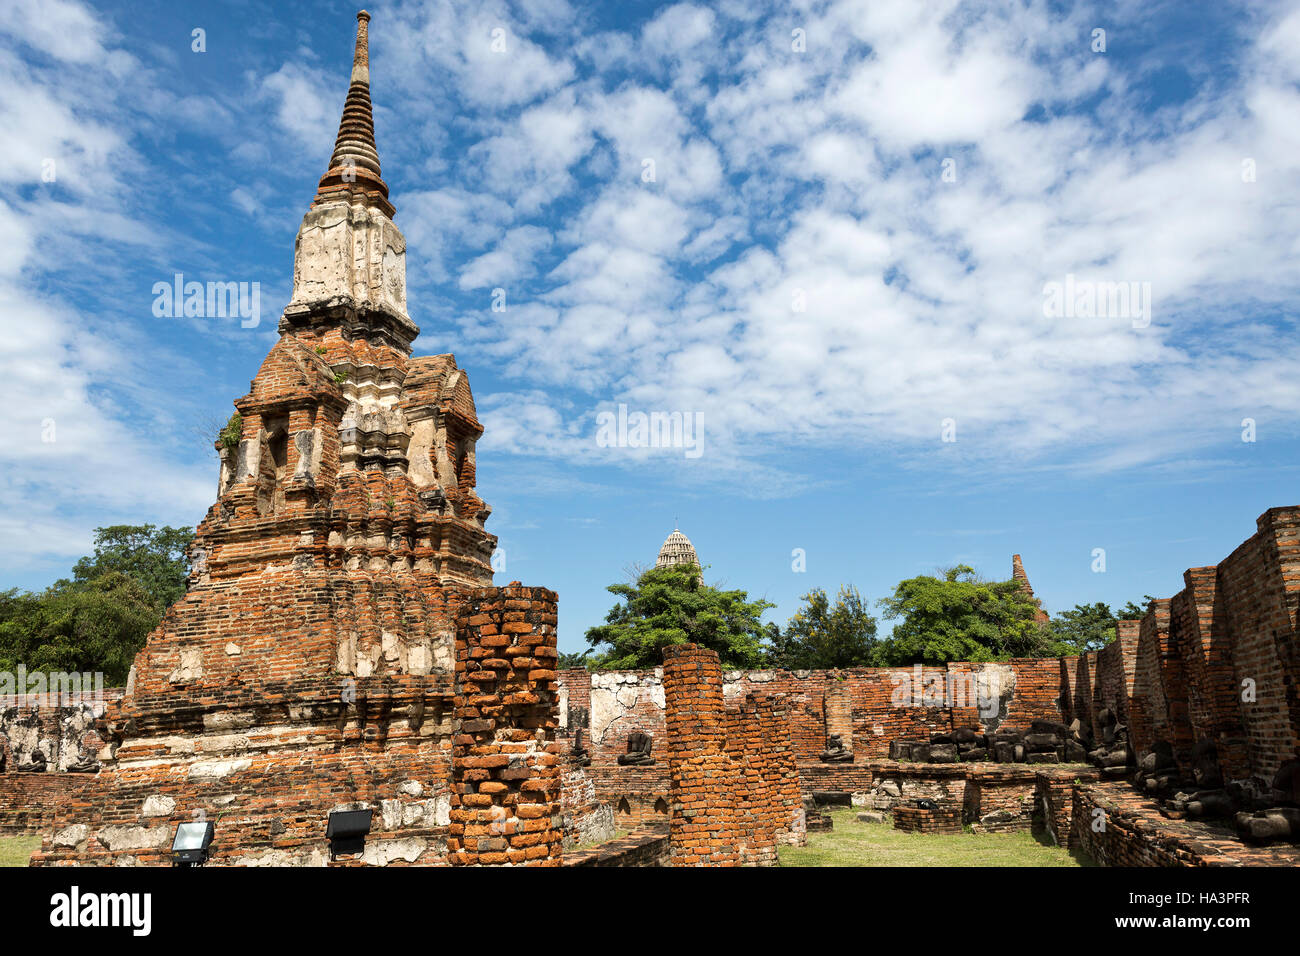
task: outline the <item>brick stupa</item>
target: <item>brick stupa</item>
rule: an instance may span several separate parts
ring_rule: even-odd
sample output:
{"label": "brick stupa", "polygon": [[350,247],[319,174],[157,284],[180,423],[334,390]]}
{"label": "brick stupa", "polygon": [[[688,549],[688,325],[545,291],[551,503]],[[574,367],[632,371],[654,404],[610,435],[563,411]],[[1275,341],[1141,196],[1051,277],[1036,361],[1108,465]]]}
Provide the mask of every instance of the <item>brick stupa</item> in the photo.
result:
{"label": "brick stupa", "polygon": [[320,865],[331,859],[325,831],[329,811],[364,807],[376,811],[367,849],[339,863],[519,863],[559,859],[554,748],[556,595],[541,588],[491,588],[494,536],[483,527],[491,509],[475,493],[475,443],[482,433],[467,377],[451,354],[411,357],[418,329],[406,312],[405,247],[381,173],[369,96],[368,13],[359,15],[353,70],[334,153],[295,240],[293,296],[279,324],[280,336],[243,397],[235,401],[239,427],[220,442],[219,497],[197,529],[189,591],[166,615],[135,660],[125,697],[109,711],[103,771],[83,796],[64,809],[34,863],[168,863],[175,824],[200,817],[216,821],[215,863]]}

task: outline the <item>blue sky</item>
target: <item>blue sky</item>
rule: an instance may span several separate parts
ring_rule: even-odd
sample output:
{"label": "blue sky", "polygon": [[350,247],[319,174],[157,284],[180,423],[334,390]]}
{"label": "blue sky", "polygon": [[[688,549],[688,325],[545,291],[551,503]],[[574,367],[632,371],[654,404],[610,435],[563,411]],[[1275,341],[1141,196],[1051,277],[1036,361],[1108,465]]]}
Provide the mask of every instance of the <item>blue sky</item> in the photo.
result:
{"label": "blue sky", "polygon": [[[650,562],[676,519],[716,579],[772,600],[783,623],[807,589],[851,583],[874,601],[901,579],[960,561],[1003,577],[1017,551],[1047,609],[1173,594],[1185,569],[1225,558],[1267,507],[1295,504],[1300,216],[1300,4],[1127,3],[576,3],[379,3],[369,6],[377,144],[408,249],[409,312],[422,329],[417,353],[453,352],[469,374],[487,431],[478,449],[479,483],[507,558],[502,576],[559,590],[562,650],[578,650],[631,562]],[[0,420],[0,586],[39,587],[66,573],[98,525],[121,522],[197,524],[216,493],[211,436],[270,348],[291,284],[292,240],[330,153],[348,81],[355,5],[0,2],[0,62],[9,175],[0,179],[0,311],[5,415]],[[155,318],[152,287],[179,272],[190,280],[260,282],[262,320]],[[701,416],[703,453],[599,445],[595,416],[618,406]],[[1149,315],[1048,315],[1045,286],[1076,281],[1150,284]],[[494,288],[506,289],[506,311],[490,309]]]}

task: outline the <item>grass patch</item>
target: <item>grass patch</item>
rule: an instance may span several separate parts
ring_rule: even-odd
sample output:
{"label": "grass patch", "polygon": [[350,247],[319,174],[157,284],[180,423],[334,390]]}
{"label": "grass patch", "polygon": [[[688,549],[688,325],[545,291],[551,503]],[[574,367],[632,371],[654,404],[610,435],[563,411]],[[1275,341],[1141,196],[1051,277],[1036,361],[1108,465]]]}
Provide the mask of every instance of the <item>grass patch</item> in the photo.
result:
{"label": "grass patch", "polygon": [[589,849],[627,836],[631,831],[627,829],[616,829],[611,836],[606,839],[587,841],[566,849],[566,852],[576,851]]}
{"label": "grass patch", "polygon": [[18,835],[16,836],[0,836],[0,867],[27,867],[30,855],[40,847],[41,839],[39,835]]}
{"label": "grass patch", "polygon": [[907,833],[894,829],[888,815],[884,824],[859,823],[856,819],[857,809],[833,809],[834,830],[827,832],[809,833],[807,847],[780,847],[779,856],[781,866],[820,867],[850,866],[913,867],[1073,867],[1094,865],[1085,854],[1046,844],[1028,831],[980,834],[968,832],[948,835]]}

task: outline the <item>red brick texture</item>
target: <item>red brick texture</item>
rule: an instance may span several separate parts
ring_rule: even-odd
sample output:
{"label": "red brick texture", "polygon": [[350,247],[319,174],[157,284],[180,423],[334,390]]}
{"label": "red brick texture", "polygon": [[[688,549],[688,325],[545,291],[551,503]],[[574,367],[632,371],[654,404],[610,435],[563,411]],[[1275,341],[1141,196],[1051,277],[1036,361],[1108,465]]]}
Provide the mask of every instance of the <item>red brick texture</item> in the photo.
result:
{"label": "red brick texture", "polygon": [[734,708],[725,704],[721,666],[717,653],[691,644],[666,648],[662,684],[665,699],[669,785],[670,864],[675,865],[775,865],[779,843],[799,844],[807,841],[799,777],[784,709],[773,695],[748,693]]}
{"label": "red brick texture", "polygon": [[94,775],[69,773],[0,773],[0,835],[35,834],[49,828],[59,808],[69,803],[77,792],[87,787],[94,787],[98,781]]}
{"label": "red brick texture", "polygon": [[1236,779],[1253,774],[1267,779],[1286,761],[1300,755],[1300,637],[1296,633],[1300,596],[1300,508],[1272,508],[1258,519],[1257,532],[1217,566],[1187,570],[1184,589],[1171,599],[1153,602],[1140,628],[1134,652],[1134,677],[1128,701],[1133,747],[1141,755],[1160,739],[1171,743],[1181,771],[1190,772],[1192,746],[1201,741],[1214,741],[1225,779]]}
{"label": "red brick texture", "polygon": [[929,809],[912,806],[898,806],[893,809],[893,828],[906,832],[939,833],[955,834],[962,832],[962,812],[960,808],[944,807]]}
{"label": "red brick texture", "polygon": [[554,740],[557,721],[556,658],[557,595],[545,589],[514,586],[478,589],[470,593],[465,618],[457,633],[451,809],[448,842],[449,862],[455,865],[529,864],[559,865],[562,845],[561,746]]}
{"label": "red brick texture", "polygon": [[736,866],[742,861],[735,839],[737,794],[731,778],[733,758],[727,752],[728,719],[723,700],[721,666],[717,653],[691,644],[665,647],[663,673],[670,780],[670,866]]}
{"label": "red brick texture", "polygon": [[1290,843],[1256,846],[1241,841],[1233,829],[1193,821],[1168,819],[1159,813],[1156,804],[1123,783],[1098,782],[1072,788],[1073,809],[1070,819],[1070,846],[1079,848],[1101,866],[1271,866],[1295,868],[1300,862],[1300,847]]}

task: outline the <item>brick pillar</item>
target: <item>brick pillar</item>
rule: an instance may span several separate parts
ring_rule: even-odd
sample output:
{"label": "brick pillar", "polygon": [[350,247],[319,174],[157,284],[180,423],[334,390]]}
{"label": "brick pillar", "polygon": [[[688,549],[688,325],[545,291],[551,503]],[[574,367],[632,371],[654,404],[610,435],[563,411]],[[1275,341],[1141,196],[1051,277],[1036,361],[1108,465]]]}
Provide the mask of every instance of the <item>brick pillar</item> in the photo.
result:
{"label": "brick pillar", "polygon": [[1165,683],[1162,665],[1169,643],[1169,599],[1152,601],[1140,626],[1136,657],[1134,682],[1130,703],[1130,738],[1134,752],[1140,758],[1150,750],[1154,742],[1159,739],[1171,740],[1168,702],[1165,695]]}
{"label": "brick pillar", "polygon": [[1117,622],[1117,637],[1113,644],[1118,646],[1115,652],[1113,679],[1115,690],[1114,705],[1121,722],[1128,723],[1131,719],[1131,702],[1133,697],[1136,674],[1137,650],[1140,637],[1141,620],[1123,620]]}
{"label": "brick pillar", "polygon": [[736,866],[739,860],[733,832],[735,800],[732,762],[726,751],[727,716],[724,707],[720,661],[716,652],[690,644],[665,647],[663,673],[670,786],[670,866]]}
{"label": "brick pillar", "polygon": [[447,857],[453,865],[529,864],[559,865],[562,842],[560,745],[555,742],[558,713],[556,650],[557,595],[543,588],[522,587],[516,581],[508,586],[471,590],[457,623],[452,762],[452,798]]}
{"label": "brick pillar", "polygon": [[776,808],[775,789],[778,781],[772,767],[770,745],[766,737],[762,711],[771,711],[770,701],[751,694],[734,710],[727,710],[729,731],[727,742],[734,769],[732,775],[735,805],[733,827],[739,860],[742,865],[764,866],[776,864],[776,835],[780,819]]}
{"label": "brick pillar", "polygon": [[754,695],[755,718],[767,755],[767,772],[769,776],[775,842],[800,846],[807,843],[805,814],[803,809],[800,777],[791,740],[790,724],[783,700],[767,695]]}

